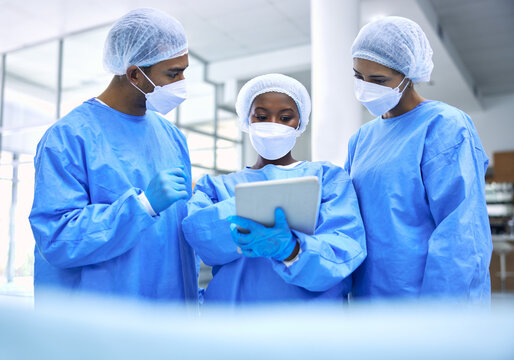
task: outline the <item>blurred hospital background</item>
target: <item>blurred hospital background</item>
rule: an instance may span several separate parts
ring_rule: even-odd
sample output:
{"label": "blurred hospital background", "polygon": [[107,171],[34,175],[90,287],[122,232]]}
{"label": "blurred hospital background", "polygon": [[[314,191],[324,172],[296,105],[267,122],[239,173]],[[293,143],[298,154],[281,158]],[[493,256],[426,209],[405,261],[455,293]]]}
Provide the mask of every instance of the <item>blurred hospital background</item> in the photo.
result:
{"label": "blurred hospital background", "polygon": [[[424,97],[443,101],[460,108],[471,115],[490,160],[488,173],[487,198],[494,241],[491,274],[493,293],[514,293],[514,222],[513,218],[514,146],[514,0],[176,0],[23,0],[0,0],[0,295],[31,303],[33,294],[32,282],[34,241],[28,220],[33,197],[34,176],[33,159],[38,141],[48,127],[83,101],[100,94],[112,78],[102,67],[103,43],[110,25],[119,17],[131,9],[144,6],[158,8],[178,18],[185,27],[189,39],[190,65],[185,74],[188,82],[189,99],[167,117],[187,135],[192,163],[193,181],[205,174],[225,174],[252,164],[255,154],[246,137],[239,131],[234,105],[237,92],[244,82],[257,75],[273,72],[285,73],[301,81],[313,96],[312,122],[293,150],[295,158],[303,160],[328,160],[343,166],[348,138],[372,116],[354,99],[352,62],[349,49],[360,27],[373,19],[389,15],[408,17],[419,23],[426,33],[434,51],[434,69],[430,83],[419,85],[419,91]],[[209,269],[202,268],[201,285],[205,286],[209,279]]]}

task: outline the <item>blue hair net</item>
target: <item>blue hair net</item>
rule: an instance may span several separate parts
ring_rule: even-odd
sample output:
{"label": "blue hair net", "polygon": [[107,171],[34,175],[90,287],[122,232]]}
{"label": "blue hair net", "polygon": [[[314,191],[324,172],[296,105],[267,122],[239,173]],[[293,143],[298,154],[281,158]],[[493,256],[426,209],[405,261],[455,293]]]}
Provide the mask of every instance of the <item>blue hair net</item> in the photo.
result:
{"label": "blue hair net", "polygon": [[295,102],[300,116],[300,125],[298,131],[298,135],[304,132],[309,121],[309,117],[311,110],[311,103],[309,94],[305,87],[297,80],[282,74],[268,74],[256,77],[247,82],[241,89],[238,95],[235,107],[239,118],[241,131],[249,132],[249,125],[250,121],[249,116],[252,104],[256,97],[264,93],[272,92],[276,92],[285,94],[292,98]]}
{"label": "blue hair net", "polygon": [[139,8],[129,12],[114,23],[108,34],[104,48],[104,66],[108,71],[117,75],[125,74],[128,67],[133,65],[142,66],[151,66],[161,61],[177,57],[186,54],[188,50],[188,45],[184,30],[180,22],[173,17],[159,10],[148,8]]}
{"label": "blue hair net", "polygon": [[372,22],[366,25],[361,29],[354,42],[351,49],[353,58],[360,58],[372,61],[378,63],[402,73],[414,83],[429,81],[433,67],[432,56],[433,52],[425,34],[418,24],[406,18],[393,16],[389,16]]}

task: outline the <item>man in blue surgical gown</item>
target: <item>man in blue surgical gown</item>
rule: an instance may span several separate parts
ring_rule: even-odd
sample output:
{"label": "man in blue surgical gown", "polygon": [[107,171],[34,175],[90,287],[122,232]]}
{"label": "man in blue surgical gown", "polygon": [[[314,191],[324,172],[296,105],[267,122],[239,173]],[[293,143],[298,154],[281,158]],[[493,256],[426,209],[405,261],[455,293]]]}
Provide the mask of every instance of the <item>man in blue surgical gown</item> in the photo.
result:
{"label": "man in blue surgical gown", "polygon": [[36,179],[34,201],[30,219],[36,242],[34,283],[37,298],[40,291],[53,288],[72,293],[92,293],[161,301],[197,301],[197,285],[194,252],[184,240],[181,230],[181,222],[186,212],[186,201],[191,195],[190,161],[185,137],[176,127],[157,113],[165,114],[185,100],[184,70],[188,66],[187,41],[181,24],[171,16],[154,9],[135,9],[119,19],[109,31],[104,50],[104,65],[114,76],[108,88],[99,96],[85,102],[66,115],[48,130],[39,143],[35,160]]}
{"label": "man in blue surgical gown", "polygon": [[402,17],[387,17],[371,23],[362,28],[352,47],[356,97],[377,118],[361,127],[350,140],[347,167],[356,189],[366,230],[368,258],[354,274],[354,296],[369,298],[438,298],[486,304],[490,301],[490,288],[489,267],[492,245],[485,199],[484,178],[488,160],[472,121],[464,112],[442,102],[425,100],[415,90],[413,84],[429,80],[433,66],[431,48],[425,35],[416,23]]}
{"label": "man in blue surgical gown", "polygon": [[[205,303],[245,304],[263,302],[308,301],[326,301],[342,303],[351,289],[351,274],[366,256],[364,230],[354,189],[351,181],[345,170],[327,162],[296,161],[290,154],[297,137],[306,129],[310,112],[310,99],[306,89],[296,80],[280,74],[268,74],[251,79],[240,91],[236,106],[242,130],[249,133],[252,144],[259,155],[255,165],[231,174],[214,177],[207,175],[197,182],[194,195],[188,204],[188,216],[183,222],[185,237],[206,264],[213,266],[213,277],[205,293]],[[283,212],[278,208],[275,213],[275,226],[265,227],[248,219],[235,216],[235,204],[234,193],[236,184],[259,181],[299,177],[318,176],[322,191],[318,218],[314,236],[290,229]],[[239,233],[238,226],[250,230],[249,234]]]}

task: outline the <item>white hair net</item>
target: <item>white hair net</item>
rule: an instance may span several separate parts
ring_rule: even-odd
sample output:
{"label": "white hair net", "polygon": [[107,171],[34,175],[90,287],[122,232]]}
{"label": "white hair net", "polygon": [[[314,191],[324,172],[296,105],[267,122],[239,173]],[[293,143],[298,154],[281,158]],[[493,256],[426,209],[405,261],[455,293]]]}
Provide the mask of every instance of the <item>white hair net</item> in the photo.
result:
{"label": "white hair net", "polygon": [[145,8],[140,8],[131,11],[116,21],[108,33],[104,48],[104,67],[109,71],[117,75],[125,74],[128,67],[133,65],[142,66],[151,66],[161,61],[177,57],[186,54],[188,50],[188,45],[185,32],[180,22],[173,17],[157,9]]}
{"label": "white hair net", "polygon": [[414,83],[429,81],[433,67],[432,56],[433,52],[425,34],[418,24],[406,18],[393,16],[389,16],[372,22],[366,25],[361,29],[354,42],[351,49],[353,58],[360,58],[372,61],[378,63],[402,73]]}
{"label": "white hair net", "polygon": [[238,95],[236,103],[236,109],[239,119],[241,130],[245,132],[249,131],[250,118],[249,117],[252,104],[257,96],[265,93],[274,92],[282,93],[287,95],[295,101],[300,117],[300,125],[298,130],[298,134],[303,133],[308,125],[311,108],[311,103],[309,94],[305,87],[297,80],[282,74],[268,74],[256,77],[247,82],[241,89]]}

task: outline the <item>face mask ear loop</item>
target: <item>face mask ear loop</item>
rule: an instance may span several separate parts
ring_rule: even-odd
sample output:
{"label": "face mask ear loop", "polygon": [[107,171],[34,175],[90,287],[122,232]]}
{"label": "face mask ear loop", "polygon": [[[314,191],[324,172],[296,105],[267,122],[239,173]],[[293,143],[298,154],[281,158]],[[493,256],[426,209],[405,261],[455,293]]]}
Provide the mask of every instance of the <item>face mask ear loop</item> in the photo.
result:
{"label": "face mask ear loop", "polygon": [[[154,87],[154,90],[156,86],[150,78],[142,71],[140,67],[136,65],[136,66],[139,70],[144,76]],[[141,89],[134,84],[132,83],[135,87],[145,95],[146,95]]]}
{"label": "face mask ear loop", "polygon": [[139,90],[142,94],[146,96],[146,95],[138,86],[131,82],[130,82],[135,88]]}
{"label": "face mask ear loop", "polygon": [[[406,82],[410,81],[405,75],[404,78],[396,88],[400,93],[400,88],[402,84],[403,84],[405,80],[409,80]],[[403,92],[407,89],[408,85],[408,82],[407,84],[401,92],[403,95]]]}

